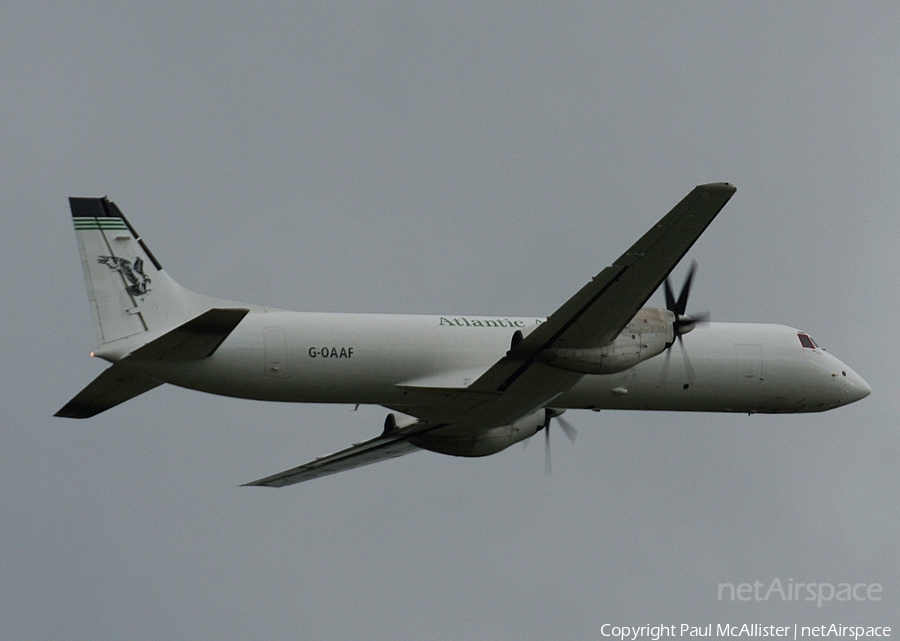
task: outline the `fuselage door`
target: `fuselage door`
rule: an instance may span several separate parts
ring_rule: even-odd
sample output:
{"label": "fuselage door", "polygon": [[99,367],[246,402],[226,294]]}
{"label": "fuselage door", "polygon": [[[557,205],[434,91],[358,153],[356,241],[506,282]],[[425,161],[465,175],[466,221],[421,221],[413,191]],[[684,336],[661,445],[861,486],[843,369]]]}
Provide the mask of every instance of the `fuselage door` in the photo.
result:
{"label": "fuselage door", "polygon": [[284,378],[290,376],[287,358],[287,352],[285,335],[283,329],[279,327],[272,326],[264,328],[263,333],[265,348],[266,361],[265,370],[265,375],[276,378]]}
{"label": "fuselage door", "polygon": [[735,344],[735,351],[738,367],[738,375],[740,380],[753,381],[761,381],[763,376],[762,371],[762,364],[761,349],[759,345],[747,344]]}

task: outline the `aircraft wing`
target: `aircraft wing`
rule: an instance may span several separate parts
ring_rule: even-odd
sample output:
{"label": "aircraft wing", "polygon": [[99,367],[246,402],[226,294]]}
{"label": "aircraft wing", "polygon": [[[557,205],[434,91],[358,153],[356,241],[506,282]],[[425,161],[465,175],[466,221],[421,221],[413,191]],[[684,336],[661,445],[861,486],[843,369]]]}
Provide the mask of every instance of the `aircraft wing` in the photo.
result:
{"label": "aircraft wing", "polygon": [[308,463],[244,484],[246,486],[282,487],[401,456],[419,450],[407,440],[411,436],[417,435],[446,426],[431,424],[422,421],[418,421],[409,426],[396,429],[369,440],[355,444],[350,447],[332,454],[318,457]]}
{"label": "aircraft wing", "polygon": [[537,353],[546,348],[587,348],[600,347],[613,341],[687,252],[737,190],[732,184],[712,183],[696,187],[610,266],[605,268],[534,330],[526,336],[465,390],[408,390],[405,402],[390,406],[405,413],[431,420],[459,420],[462,413],[468,421],[497,425],[510,422],[550,402],[577,382],[583,375],[544,365],[536,361]]}
{"label": "aircraft wing", "polygon": [[603,270],[558,309],[469,388],[474,391],[506,391],[534,364],[534,356],[545,348],[587,348],[600,347],[613,341],[687,252],[736,191],[735,187],[727,183],[712,183],[696,187],[666,215],[611,265]]}

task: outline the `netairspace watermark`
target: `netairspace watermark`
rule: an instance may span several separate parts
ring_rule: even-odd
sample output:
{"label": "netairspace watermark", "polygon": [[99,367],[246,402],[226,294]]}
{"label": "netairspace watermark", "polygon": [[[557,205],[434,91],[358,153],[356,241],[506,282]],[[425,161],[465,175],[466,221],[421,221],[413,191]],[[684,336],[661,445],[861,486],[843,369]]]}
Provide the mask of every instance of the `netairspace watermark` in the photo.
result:
{"label": "netairspace watermark", "polygon": [[767,585],[758,580],[752,583],[718,583],[718,601],[757,601],[810,602],[815,601],[818,608],[831,601],[856,602],[881,600],[883,589],[880,583],[841,583],[813,582],[807,583],[795,582],[790,577],[785,585],[777,576]]}
{"label": "netairspace watermark", "polygon": [[856,640],[866,638],[891,638],[892,627],[880,626],[849,626],[838,624],[814,626],[802,626],[795,624],[785,626],[756,624],[709,624],[697,626],[686,624],[626,626],[608,624],[602,624],[600,631],[601,637],[618,639],[622,641],[635,641],[639,639],[649,639],[655,641],[662,639],[682,637],[691,638],[717,637],[726,638],[786,638],[796,640],[808,638],[835,638]]}

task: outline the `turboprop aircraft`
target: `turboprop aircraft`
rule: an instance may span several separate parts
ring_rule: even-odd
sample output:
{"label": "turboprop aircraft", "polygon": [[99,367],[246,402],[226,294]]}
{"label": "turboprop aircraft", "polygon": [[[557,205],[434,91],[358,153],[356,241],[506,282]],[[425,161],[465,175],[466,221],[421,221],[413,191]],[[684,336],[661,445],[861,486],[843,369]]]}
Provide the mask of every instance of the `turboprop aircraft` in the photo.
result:
{"label": "turboprop aircraft", "polygon": [[[105,198],[69,198],[99,345],[92,355],[113,363],[55,415],[86,419],[165,383],[221,395],[270,401],[382,405],[390,411],[376,437],[246,485],[281,487],[424,449],[455,456],[492,455],[543,430],[548,440],[551,421],[570,408],[771,413],[817,412],[852,403],[871,393],[868,384],[845,364],[819,347],[806,332],[776,324],[716,323],[685,313],[694,266],[676,300],[667,277],[728,201],[736,189],[726,182],[698,186],[622,255],[547,317],[358,314],[294,312],[214,298],[188,291],[172,279],[116,205]],[[666,309],[642,307],[665,280]],[[677,340],[681,354],[671,355]]]}

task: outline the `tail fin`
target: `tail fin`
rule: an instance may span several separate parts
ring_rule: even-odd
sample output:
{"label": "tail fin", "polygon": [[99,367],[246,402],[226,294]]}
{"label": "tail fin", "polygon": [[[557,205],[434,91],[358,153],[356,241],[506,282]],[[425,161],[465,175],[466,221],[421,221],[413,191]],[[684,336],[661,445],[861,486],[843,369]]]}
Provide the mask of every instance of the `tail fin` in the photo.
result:
{"label": "tail fin", "polygon": [[73,198],[69,200],[85,278],[99,340],[103,344],[143,332],[169,329],[186,320],[192,312],[191,298],[197,296],[177,284],[166,272],[115,204],[106,198]]}

